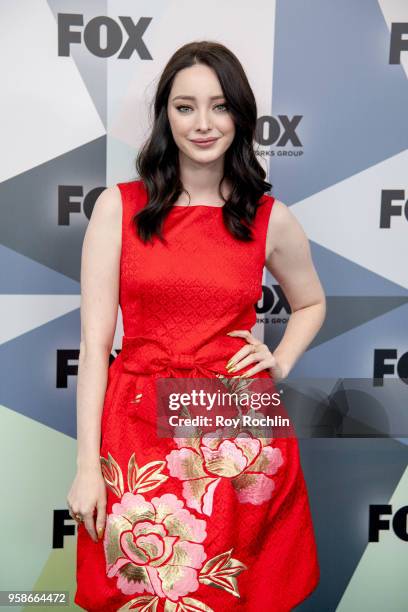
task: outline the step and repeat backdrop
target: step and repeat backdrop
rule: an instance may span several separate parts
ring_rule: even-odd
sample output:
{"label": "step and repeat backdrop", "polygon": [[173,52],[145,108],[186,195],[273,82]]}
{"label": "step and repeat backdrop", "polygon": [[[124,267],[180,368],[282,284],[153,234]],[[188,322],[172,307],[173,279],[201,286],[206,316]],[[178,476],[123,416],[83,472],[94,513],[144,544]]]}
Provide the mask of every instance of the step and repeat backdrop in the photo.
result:
{"label": "step and repeat backdrop", "polygon": [[[299,446],[312,509],[321,566],[320,586],[296,610],[303,612],[405,612],[408,608],[408,425],[408,3],[404,0],[260,0],[254,4],[241,0],[190,2],[170,0],[145,1],[5,0],[0,5],[1,131],[0,197],[1,325],[0,363],[1,506],[0,590],[68,590],[75,609],[76,524],[70,518],[65,500],[76,470],[76,382],[80,335],[80,263],[83,238],[96,199],[105,187],[136,178],[134,159],[151,126],[149,108],[160,73],[173,52],[185,42],[208,39],[226,44],[242,61],[258,103],[257,154],[273,186],[272,194],[291,208],[309,237],[313,259],[327,296],[327,315],[324,325],[281,388],[299,422]],[[277,281],[264,269],[263,298],[257,305],[257,323],[253,332],[273,349],[283,335],[291,309]],[[123,331],[120,310],[111,359],[120,351]]]}

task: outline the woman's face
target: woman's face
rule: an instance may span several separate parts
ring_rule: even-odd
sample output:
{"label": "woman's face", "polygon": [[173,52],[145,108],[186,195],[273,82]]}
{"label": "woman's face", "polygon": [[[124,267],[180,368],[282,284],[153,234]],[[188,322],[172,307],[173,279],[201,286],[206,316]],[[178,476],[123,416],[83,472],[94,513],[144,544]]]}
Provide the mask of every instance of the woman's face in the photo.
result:
{"label": "woman's face", "polygon": [[[235,125],[226,105],[226,101],[216,73],[206,65],[197,64],[179,71],[175,76],[168,100],[167,112],[173,137],[181,153],[196,162],[201,163],[213,162],[223,156],[233,141],[235,133]],[[216,139],[207,145],[201,146],[194,140]]]}

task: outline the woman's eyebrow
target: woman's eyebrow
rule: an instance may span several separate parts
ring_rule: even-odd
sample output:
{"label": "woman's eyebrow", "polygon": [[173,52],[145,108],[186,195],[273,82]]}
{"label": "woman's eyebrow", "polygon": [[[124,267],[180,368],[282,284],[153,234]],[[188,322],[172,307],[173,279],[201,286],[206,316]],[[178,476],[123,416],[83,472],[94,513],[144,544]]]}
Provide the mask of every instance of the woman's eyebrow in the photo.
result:
{"label": "woman's eyebrow", "polygon": [[[186,99],[195,101],[197,99],[193,96],[183,95],[179,95],[172,98],[173,101],[179,99]],[[217,95],[216,96],[212,96],[211,95],[210,100],[222,99],[226,97],[222,95]]]}

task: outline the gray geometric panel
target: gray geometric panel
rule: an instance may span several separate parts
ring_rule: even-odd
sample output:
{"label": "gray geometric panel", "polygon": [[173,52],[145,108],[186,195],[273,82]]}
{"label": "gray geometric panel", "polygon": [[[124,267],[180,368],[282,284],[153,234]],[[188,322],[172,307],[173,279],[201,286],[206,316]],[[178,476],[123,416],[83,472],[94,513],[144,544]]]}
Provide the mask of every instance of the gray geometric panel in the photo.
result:
{"label": "gray geometric panel", "polygon": [[[97,57],[89,52],[85,45],[72,43],[69,47],[71,56],[75,62],[102,121],[106,129],[107,127],[107,99],[106,95],[107,87],[107,62],[106,58]],[[107,15],[107,1],[101,0],[88,0],[84,2],[81,0],[70,0],[68,4],[65,0],[46,0],[57,20],[57,13],[71,13],[83,15],[83,26],[74,25],[70,26],[70,32],[79,32],[83,42],[84,28],[89,21],[93,18],[100,15]]]}
{"label": "gray geometric panel", "polygon": [[[308,487],[321,567],[321,580],[316,590],[305,602],[295,608],[296,612],[334,612],[353,573],[367,545],[368,539],[368,514],[369,504],[386,504],[393,493],[406,467],[408,460],[408,448],[391,439],[315,439],[299,439],[299,446],[303,468]],[[355,609],[349,612],[360,612]]]}
{"label": "gray geometric panel", "polygon": [[270,174],[277,193],[284,194],[285,202],[294,203],[328,187],[406,149],[408,145],[406,110],[408,106],[408,82],[402,66],[388,64],[390,33],[378,4],[375,0],[343,1],[312,0],[308,2],[293,0],[277,0],[276,12],[273,84],[273,116],[286,115],[291,119],[296,115],[302,116],[296,132],[302,146],[292,146],[291,142],[275,149],[296,150],[305,153],[298,158],[272,157]]}
{"label": "gray geometric panel", "polygon": [[106,137],[104,136],[32,169],[0,184],[0,199],[2,203],[2,222],[0,228],[0,243],[79,282],[82,244],[89,218],[96,198],[105,187],[106,147]]}

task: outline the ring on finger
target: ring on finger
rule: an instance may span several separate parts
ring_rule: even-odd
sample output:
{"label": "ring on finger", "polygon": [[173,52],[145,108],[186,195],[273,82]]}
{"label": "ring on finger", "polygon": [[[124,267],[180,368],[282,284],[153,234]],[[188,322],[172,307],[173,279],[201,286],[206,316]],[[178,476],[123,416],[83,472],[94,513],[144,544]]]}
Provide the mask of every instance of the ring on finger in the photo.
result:
{"label": "ring on finger", "polygon": [[75,513],[71,511],[69,513],[72,519],[76,521],[77,523],[81,523],[83,521],[83,517],[81,513]]}

